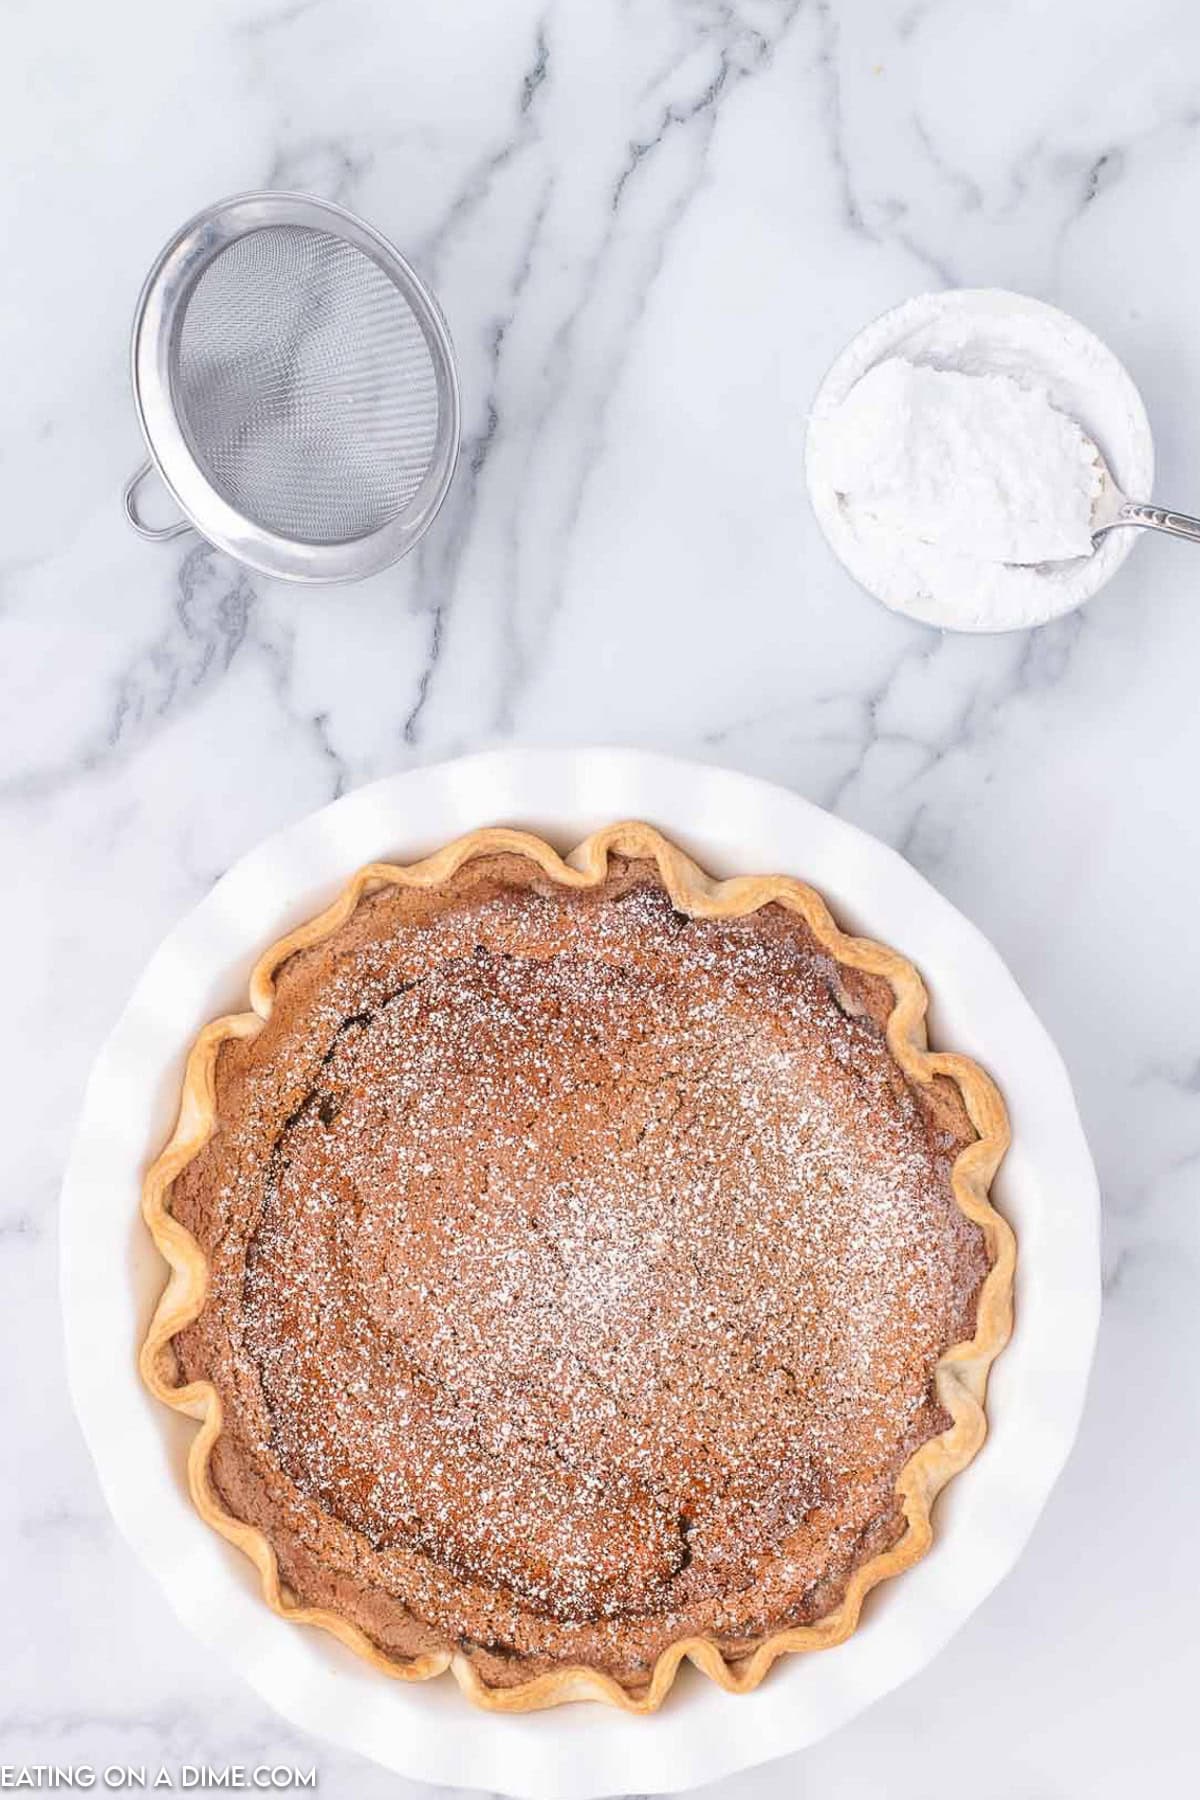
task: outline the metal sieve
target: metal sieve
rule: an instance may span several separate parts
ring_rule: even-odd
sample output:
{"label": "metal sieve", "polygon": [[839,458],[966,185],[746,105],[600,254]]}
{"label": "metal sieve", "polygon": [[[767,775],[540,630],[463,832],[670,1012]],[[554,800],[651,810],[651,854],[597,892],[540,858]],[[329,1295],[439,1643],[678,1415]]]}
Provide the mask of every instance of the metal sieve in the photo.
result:
{"label": "metal sieve", "polygon": [[[339,206],[301,194],[257,193],[232,198],[196,215],[165,246],[146,279],[135,313],[131,378],[149,459],[128,482],[123,499],[130,522],[143,537],[161,541],[193,528],[209,541],[262,573],[307,582],[357,579],[391,564],[414,546],[434,519],[450,485],[459,446],[459,400],[452,345],[438,306],[403,257],[372,228]],[[149,525],[138,510],[138,488],[155,468],[185,518],[163,528]]]}

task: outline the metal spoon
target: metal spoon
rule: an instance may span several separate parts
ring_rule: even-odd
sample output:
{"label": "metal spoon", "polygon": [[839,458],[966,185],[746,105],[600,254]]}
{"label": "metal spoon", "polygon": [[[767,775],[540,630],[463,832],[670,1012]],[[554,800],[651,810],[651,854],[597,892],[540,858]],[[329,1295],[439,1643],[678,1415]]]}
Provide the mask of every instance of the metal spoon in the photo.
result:
{"label": "metal spoon", "polygon": [[1091,526],[1093,538],[1098,538],[1112,530],[1127,527],[1143,527],[1200,542],[1200,519],[1146,503],[1131,501],[1119,487],[1098,447],[1088,440],[1101,475],[1101,489],[1094,502]]}

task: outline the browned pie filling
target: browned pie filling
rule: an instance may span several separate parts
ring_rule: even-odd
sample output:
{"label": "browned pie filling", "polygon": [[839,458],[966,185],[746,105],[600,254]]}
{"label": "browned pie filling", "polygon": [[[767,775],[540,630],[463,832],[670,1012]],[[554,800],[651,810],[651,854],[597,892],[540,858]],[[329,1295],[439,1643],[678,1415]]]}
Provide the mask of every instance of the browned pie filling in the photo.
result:
{"label": "browned pie filling", "polygon": [[988,1265],[982,1235],[954,1202],[950,1164],[974,1135],[955,1085],[911,1086],[886,1048],[887,982],[837,965],[794,914],[772,905],[742,919],[701,922],[674,911],[651,864],[615,861],[604,887],[570,893],[516,855],[474,860],[439,891],[386,888],[363,902],[346,926],[283,966],[271,1018],[258,1036],[221,1046],[214,1138],[175,1180],[170,1204],[210,1260],[208,1302],[175,1342],[180,1378],[213,1381],[225,1412],[210,1471],[225,1508],[267,1535],[293,1594],[354,1621],[387,1653],[462,1647],[489,1684],[511,1684],[565,1663],[588,1662],[636,1685],[671,1641],[703,1632],[727,1650],[831,1611],[855,1568],[900,1537],[897,1472],[948,1421],[931,1384],[940,1354],[973,1334],[976,1297]]}

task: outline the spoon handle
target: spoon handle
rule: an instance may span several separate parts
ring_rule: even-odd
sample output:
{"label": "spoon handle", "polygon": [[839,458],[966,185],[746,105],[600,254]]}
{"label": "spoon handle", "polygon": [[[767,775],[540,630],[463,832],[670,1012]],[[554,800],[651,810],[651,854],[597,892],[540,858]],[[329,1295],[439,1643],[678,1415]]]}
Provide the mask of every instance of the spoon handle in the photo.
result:
{"label": "spoon handle", "polygon": [[1200,519],[1153,505],[1125,500],[1115,518],[1100,528],[1096,536],[1112,529],[1124,527],[1141,527],[1160,531],[1200,543]]}

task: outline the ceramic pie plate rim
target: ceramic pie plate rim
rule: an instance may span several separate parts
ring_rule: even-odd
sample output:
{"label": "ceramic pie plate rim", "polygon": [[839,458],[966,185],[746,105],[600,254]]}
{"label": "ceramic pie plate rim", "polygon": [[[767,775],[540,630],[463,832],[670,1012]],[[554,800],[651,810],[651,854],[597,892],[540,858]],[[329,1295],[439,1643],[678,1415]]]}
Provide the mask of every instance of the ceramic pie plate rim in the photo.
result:
{"label": "ceramic pie plate rim", "polygon": [[[490,1788],[539,1800],[627,1791],[678,1791],[811,1744],[924,1666],[1015,1561],[1066,1457],[1078,1424],[1099,1314],[1098,1199],[1094,1174],[1062,1061],[988,942],[891,850],[784,789],[723,770],[636,751],[496,751],[394,776],[357,791],[263,843],[235,866],[159,947],[94,1067],[62,1194],[62,1287],[71,1393],[115,1519],[186,1623],[216,1648],[284,1715],[413,1779]],[[1021,1238],[1017,1334],[993,1373],[990,1443],[938,1508],[934,1552],[878,1596],[855,1636],[839,1649],[785,1659],[753,1695],[729,1696],[692,1673],[660,1713],[639,1719],[585,1704],[516,1718],[477,1712],[448,1684],[388,1683],[341,1648],[270,1614],[234,1551],[205,1531],[187,1499],[182,1465],[190,1430],[157,1409],[138,1381],[134,1354],[161,1284],[161,1267],[137,1217],[140,1176],[167,1127],[184,1054],[199,1025],[241,994],[254,954],[333,891],[357,865],[382,855],[410,858],[483,823],[528,825],[567,850],[597,826],[629,816],[649,819],[717,874],[778,872],[802,876],[826,895],[842,923],[891,943],[918,963],[933,993],[933,1042],[977,1056],[996,1076],[1014,1114],[1014,1146],[996,1189]],[[97,1282],[96,1267],[120,1267],[123,1280]]]}

